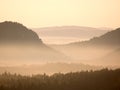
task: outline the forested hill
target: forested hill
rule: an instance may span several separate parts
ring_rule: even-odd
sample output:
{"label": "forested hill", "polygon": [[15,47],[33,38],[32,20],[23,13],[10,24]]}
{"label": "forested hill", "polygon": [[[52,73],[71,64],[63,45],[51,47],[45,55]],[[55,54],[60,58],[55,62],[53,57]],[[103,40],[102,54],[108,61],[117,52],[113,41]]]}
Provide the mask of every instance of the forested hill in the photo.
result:
{"label": "forested hill", "polygon": [[120,28],[118,28],[116,29],[111,31],[106,33],[106,34],[103,35],[99,37],[95,37],[87,41],[80,42],[72,43],[72,45],[88,45],[86,46],[92,45],[96,46],[97,45],[102,46],[100,45],[107,46],[105,45],[110,46],[120,46]]}
{"label": "forested hill", "polygon": [[21,42],[25,42],[28,43],[26,42],[33,43],[37,42],[42,43],[42,41],[35,32],[29,29],[21,24],[16,22],[6,21],[5,22],[1,22],[0,25],[0,42],[13,42],[11,43],[16,42],[14,43],[19,42],[19,43]]}

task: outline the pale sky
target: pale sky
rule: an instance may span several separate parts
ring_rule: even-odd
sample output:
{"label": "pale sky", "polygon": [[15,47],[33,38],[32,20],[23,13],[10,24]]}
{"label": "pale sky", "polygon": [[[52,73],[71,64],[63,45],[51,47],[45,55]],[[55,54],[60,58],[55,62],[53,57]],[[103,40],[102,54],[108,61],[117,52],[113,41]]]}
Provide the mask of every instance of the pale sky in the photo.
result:
{"label": "pale sky", "polygon": [[120,0],[0,0],[0,22],[5,21],[16,21],[21,23],[27,26],[28,27],[42,27],[53,26],[72,25],[81,26],[100,27],[106,27],[115,28],[120,27]]}

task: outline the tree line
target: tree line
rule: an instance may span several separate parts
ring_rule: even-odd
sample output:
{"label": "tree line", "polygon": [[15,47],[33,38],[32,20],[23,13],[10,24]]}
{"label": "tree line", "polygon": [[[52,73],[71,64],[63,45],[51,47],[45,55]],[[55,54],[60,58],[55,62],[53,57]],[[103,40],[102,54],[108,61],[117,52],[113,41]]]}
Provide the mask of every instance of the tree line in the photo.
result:
{"label": "tree line", "polygon": [[25,76],[17,74],[11,74],[7,72],[0,74],[0,90],[120,90],[120,69],[113,70],[105,69],[101,69],[103,70],[93,71],[87,71],[75,72],[65,73],[67,74],[57,73],[50,76],[45,74],[39,75],[41,74],[37,75]]}

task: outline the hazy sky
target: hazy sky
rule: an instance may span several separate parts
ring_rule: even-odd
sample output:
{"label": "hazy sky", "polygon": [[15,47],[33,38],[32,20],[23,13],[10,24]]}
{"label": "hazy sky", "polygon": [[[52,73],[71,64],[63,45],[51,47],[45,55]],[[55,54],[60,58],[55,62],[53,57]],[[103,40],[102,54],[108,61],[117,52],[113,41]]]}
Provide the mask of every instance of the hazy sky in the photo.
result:
{"label": "hazy sky", "polygon": [[29,27],[37,27],[52,26],[71,25],[87,26],[96,27],[110,27],[115,28],[120,26],[120,0],[0,0],[0,19],[1,23],[3,21],[10,20],[19,22]]}

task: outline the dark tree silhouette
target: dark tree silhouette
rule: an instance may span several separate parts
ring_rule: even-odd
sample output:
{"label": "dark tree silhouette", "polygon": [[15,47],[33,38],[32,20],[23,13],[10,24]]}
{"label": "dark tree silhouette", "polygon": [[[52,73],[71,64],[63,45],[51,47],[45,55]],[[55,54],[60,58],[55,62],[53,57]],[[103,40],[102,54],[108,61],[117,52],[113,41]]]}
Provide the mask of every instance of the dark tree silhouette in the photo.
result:
{"label": "dark tree silhouette", "polygon": [[23,76],[15,74],[5,73],[1,74],[0,77],[0,90],[120,90],[120,69],[113,70],[103,69],[104,70],[96,71],[87,71],[72,73],[66,73],[68,74],[57,73],[51,76],[49,76],[45,74],[41,75]]}

